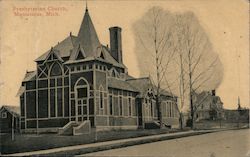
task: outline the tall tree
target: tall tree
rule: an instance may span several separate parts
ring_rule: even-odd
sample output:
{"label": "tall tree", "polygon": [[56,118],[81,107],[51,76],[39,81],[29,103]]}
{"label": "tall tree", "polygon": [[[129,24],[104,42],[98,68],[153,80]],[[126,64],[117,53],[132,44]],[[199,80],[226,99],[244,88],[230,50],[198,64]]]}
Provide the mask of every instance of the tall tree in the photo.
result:
{"label": "tall tree", "polygon": [[223,76],[223,68],[218,56],[215,52],[208,36],[195,15],[191,12],[188,12],[184,14],[179,14],[175,16],[175,22],[174,26],[176,29],[174,37],[175,37],[176,45],[178,47],[178,53],[177,57],[179,58],[180,70],[181,75],[179,76],[181,81],[181,91],[184,96],[187,95],[188,101],[190,106],[191,122],[191,126],[194,127],[195,115],[196,110],[198,106],[193,101],[193,93],[198,93],[204,90],[211,90],[217,88],[221,81]]}
{"label": "tall tree", "polygon": [[157,88],[157,96],[156,100],[158,108],[158,117],[161,122],[161,101],[160,99],[161,89],[166,89],[172,93],[179,96],[179,102],[178,106],[180,113],[180,126],[182,129],[183,111],[189,106],[192,121],[192,125],[195,120],[195,111],[196,107],[193,101],[192,93],[196,92],[200,92],[204,90],[209,90],[217,88],[221,81],[223,76],[223,67],[205,31],[197,18],[192,12],[188,12],[175,14],[166,11],[159,7],[153,7],[146,12],[133,26],[135,34],[135,48],[138,64],[142,75],[150,74],[152,76]]}
{"label": "tall tree", "polygon": [[[170,25],[165,22],[167,21],[171,21],[171,14],[158,7],[153,7],[140,19],[134,24],[134,29],[136,36],[136,42],[140,44],[136,44],[136,51],[140,51],[143,55],[144,58],[139,63],[143,71],[151,75],[153,79],[153,82],[156,88],[156,102],[158,114],[158,119],[160,122],[160,126],[162,126],[162,113],[161,102],[162,84],[165,75],[167,71],[167,68],[174,54],[172,50],[171,41],[171,36]],[[137,56],[139,61],[142,56]]]}

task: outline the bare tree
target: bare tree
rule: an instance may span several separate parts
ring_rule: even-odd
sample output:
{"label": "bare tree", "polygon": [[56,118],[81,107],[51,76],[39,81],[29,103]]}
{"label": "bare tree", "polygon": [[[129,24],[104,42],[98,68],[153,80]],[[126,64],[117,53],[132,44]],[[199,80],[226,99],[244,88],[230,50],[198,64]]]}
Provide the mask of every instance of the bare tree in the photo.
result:
{"label": "bare tree", "polygon": [[[170,22],[172,17],[171,14],[158,7],[153,7],[139,20],[134,25],[136,37],[136,42],[138,42],[136,50],[138,52],[139,50],[141,54],[144,53],[144,55],[140,56],[140,60],[144,57],[143,64],[141,61],[139,64],[143,71],[151,75],[153,79],[153,82],[156,88],[156,102],[158,115],[158,119],[162,128],[163,123],[162,122],[161,99],[160,97],[162,92],[162,83],[167,72],[168,66],[174,54],[172,49],[171,51],[171,36],[170,25],[165,22],[168,21]],[[148,62],[148,67],[146,62]]]}
{"label": "bare tree", "polygon": [[223,73],[223,68],[218,56],[215,52],[207,34],[196,17],[192,12],[187,12],[180,14],[174,14],[157,7],[153,7],[140,19],[134,25],[136,41],[136,52],[138,64],[142,75],[149,73],[154,79],[155,84],[157,88],[156,100],[158,111],[158,117],[161,123],[161,103],[160,99],[161,89],[166,89],[174,95],[178,95],[179,97],[178,109],[180,114],[180,128],[183,128],[183,114],[185,107],[190,106],[190,111],[192,123],[192,128],[195,120],[195,106],[193,102],[193,98],[192,93],[196,92],[200,92],[204,90],[209,90],[217,88],[222,79]]}
{"label": "bare tree", "polygon": [[193,93],[200,92],[204,90],[209,90],[217,88],[220,83],[222,79],[223,74],[223,70],[222,65],[217,55],[214,51],[213,47],[206,33],[200,24],[200,23],[194,14],[190,12],[186,12],[188,13],[176,15],[175,21],[175,25],[176,31],[175,30],[176,46],[180,48],[178,48],[178,53],[180,72],[180,77],[179,75],[180,83],[180,97],[182,100],[182,104],[185,99],[185,95],[187,95],[190,107],[191,121],[191,127],[194,128],[195,114],[197,106],[196,107],[193,101]]}

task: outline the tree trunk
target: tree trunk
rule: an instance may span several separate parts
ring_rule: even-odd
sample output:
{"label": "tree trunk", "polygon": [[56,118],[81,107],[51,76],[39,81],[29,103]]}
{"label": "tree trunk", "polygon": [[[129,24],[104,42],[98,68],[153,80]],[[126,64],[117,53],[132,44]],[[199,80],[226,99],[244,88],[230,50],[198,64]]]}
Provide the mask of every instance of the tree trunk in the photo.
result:
{"label": "tree trunk", "polygon": [[163,125],[162,120],[161,106],[161,102],[159,101],[159,97],[157,97],[156,100],[157,107],[158,115],[158,119],[160,124],[160,128],[162,128]]}
{"label": "tree trunk", "polygon": [[179,126],[180,130],[183,130],[183,115],[184,114],[180,113],[179,122]]}
{"label": "tree trunk", "polygon": [[191,128],[194,129],[195,117],[194,110],[193,101],[192,92],[193,88],[192,83],[192,69],[191,65],[192,67],[191,62],[191,53],[189,49],[188,56],[188,63],[189,79],[189,95],[190,103],[191,119]]}

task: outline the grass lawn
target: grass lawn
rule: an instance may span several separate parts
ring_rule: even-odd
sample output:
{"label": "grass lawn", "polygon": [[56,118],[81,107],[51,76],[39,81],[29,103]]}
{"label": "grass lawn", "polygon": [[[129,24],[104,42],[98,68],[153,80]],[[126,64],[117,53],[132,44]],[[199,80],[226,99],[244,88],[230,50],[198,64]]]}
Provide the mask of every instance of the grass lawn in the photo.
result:
{"label": "grass lawn", "polygon": [[95,131],[90,134],[74,136],[64,136],[56,134],[17,134],[14,141],[11,141],[11,134],[9,134],[1,135],[1,140],[0,144],[1,150],[0,150],[2,154],[16,153],[20,152],[24,152],[54,148],[66,146],[70,146],[82,144],[86,144],[90,143],[106,141],[113,140],[129,138],[145,136],[174,132],[178,132],[178,130],[160,129],[155,129],[153,130],[128,130],[112,131],[108,131],[98,132],[96,136]]}

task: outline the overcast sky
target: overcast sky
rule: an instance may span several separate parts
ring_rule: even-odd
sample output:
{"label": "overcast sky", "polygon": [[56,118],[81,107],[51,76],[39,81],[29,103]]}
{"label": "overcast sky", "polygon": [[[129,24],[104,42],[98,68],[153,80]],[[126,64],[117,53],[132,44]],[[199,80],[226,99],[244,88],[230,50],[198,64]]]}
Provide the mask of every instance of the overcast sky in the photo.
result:
{"label": "overcast sky", "polygon": [[[124,61],[128,68],[130,74],[136,77],[140,76],[135,58],[134,39],[132,25],[139,18],[152,6],[160,6],[172,12],[193,11],[200,21],[207,33],[224,66],[224,78],[221,84],[217,90],[217,95],[221,96],[225,108],[237,108],[237,97],[240,96],[242,106],[249,106],[249,12],[248,0],[188,0],[142,1],[131,1],[127,0],[119,1],[100,1],[88,1],[89,12],[98,34],[100,40],[104,45],[109,44],[109,33],[108,28],[115,25],[122,27],[123,53]],[[77,35],[84,13],[85,5],[85,1],[25,1],[0,1],[0,34],[1,38],[0,43],[1,62],[0,67],[0,105],[19,105],[19,99],[16,95],[26,70],[35,70],[35,64],[34,60],[46,51],[69,35],[69,31]],[[66,8],[58,11],[51,11],[58,14],[58,16],[27,16],[21,17],[15,15],[15,8],[38,8],[36,7],[49,8]]]}

